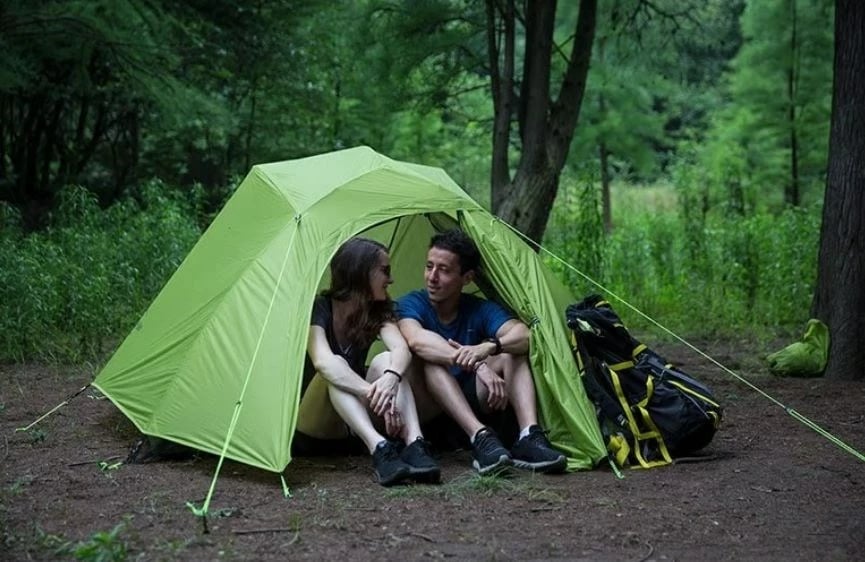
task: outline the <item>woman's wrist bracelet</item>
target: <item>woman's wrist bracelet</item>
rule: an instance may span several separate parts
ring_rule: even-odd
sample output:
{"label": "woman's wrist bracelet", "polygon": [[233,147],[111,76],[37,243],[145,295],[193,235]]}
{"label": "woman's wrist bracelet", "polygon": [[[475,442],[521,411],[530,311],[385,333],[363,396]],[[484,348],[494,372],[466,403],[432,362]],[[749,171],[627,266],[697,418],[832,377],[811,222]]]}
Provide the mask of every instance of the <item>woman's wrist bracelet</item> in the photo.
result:
{"label": "woman's wrist bracelet", "polygon": [[389,373],[395,375],[398,379],[401,383],[403,379],[403,375],[393,369],[387,368],[388,369],[384,369],[383,374],[385,374]]}

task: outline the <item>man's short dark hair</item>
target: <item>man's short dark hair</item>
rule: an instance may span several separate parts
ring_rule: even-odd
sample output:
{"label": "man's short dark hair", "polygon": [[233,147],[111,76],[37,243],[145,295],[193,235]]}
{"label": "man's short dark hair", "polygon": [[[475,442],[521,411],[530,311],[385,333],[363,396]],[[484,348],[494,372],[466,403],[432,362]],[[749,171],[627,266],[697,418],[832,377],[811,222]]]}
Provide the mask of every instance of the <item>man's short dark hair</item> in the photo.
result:
{"label": "man's short dark hair", "polygon": [[452,229],[435,234],[431,239],[429,248],[437,248],[449,251],[457,255],[459,259],[461,274],[464,274],[470,271],[476,271],[480,264],[480,253],[476,245],[472,239],[462,231],[458,229]]}

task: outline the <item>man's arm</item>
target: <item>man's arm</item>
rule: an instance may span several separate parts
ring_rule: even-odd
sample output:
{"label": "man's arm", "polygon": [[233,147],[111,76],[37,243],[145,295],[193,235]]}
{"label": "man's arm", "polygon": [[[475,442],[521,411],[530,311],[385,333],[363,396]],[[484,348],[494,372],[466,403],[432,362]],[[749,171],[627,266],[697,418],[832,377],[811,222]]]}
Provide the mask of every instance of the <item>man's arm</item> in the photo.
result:
{"label": "man's arm", "polygon": [[[528,353],[529,349],[530,331],[524,323],[517,319],[511,319],[503,324],[496,332],[496,337],[499,341],[501,346],[501,352],[517,355],[524,355]],[[486,344],[493,347],[492,351],[495,351],[495,343],[489,342]]]}
{"label": "man's arm", "polygon": [[448,367],[452,366],[457,352],[443,337],[432,331],[423,328],[417,320],[405,318],[398,321],[398,325],[412,352],[428,362]]}
{"label": "man's arm", "polygon": [[507,353],[515,355],[524,355],[528,353],[530,332],[525,324],[516,319],[510,319],[500,326],[495,336],[499,341],[498,345],[491,341],[485,341],[475,345],[461,345],[456,342],[447,342],[453,347],[455,352],[454,363],[466,370],[473,371],[499,348],[499,353]]}

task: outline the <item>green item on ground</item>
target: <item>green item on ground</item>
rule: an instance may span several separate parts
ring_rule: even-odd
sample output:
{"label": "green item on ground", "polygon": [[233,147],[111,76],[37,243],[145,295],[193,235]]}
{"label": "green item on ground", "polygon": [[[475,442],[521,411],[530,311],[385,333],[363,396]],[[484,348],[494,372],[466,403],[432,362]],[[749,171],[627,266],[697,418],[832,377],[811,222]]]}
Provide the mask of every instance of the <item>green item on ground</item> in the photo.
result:
{"label": "green item on ground", "polygon": [[828,359],[829,339],[829,331],[827,325],[816,319],[809,319],[805,333],[801,340],[792,344],[777,352],[770,354],[767,358],[771,372],[779,376],[802,377],[815,377],[823,375]]}
{"label": "green item on ground", "polygon": [[364,146],[301,159],[255,166],[93,382],[145,434],[213,453],[275,472],[283,471],[291,460],[290,447],[296,426],[313,297],[329,284],[329,262],[341,243],[358,234],[384,243],[390,250],[393,279],[392,298],[422,286],[428,241],[435,231],[459,226],[477,242],[484,261],[477,289],[488,298],[497,298],[532,328],[530,354],[542,423],[554,445],[568,456],[570,469],[589,469],[607,455],[593,407],[582,388],[570,350],[564,309],[574,299],[521,237],[475,202],[442,169],[392,160]]}

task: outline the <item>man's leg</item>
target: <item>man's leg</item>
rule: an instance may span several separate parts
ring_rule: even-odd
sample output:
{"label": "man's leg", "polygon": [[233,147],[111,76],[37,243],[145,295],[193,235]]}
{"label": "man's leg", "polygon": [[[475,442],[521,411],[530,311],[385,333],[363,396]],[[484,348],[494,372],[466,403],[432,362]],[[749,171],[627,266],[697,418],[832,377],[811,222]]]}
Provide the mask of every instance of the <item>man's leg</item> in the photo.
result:
{"label": "man's leg", "polygon": [[427,363],[424,366],[425,381],[430,394],[435,402],[441,407],[443,411],[455,421],[471,440],[477,432],[484,427],[471,408],[456,379],[443,366]]}
{"label": "man's leg", "polygon": [[509,401],[514,410],[520,429],[520,436],[511,449],[514,465],[520,468],[540,472],[561,472],[565,470],[567,462],[566,457],[552,447],[543,430],[538,424],[536,394],[527,355],[502,354],[488,359],[488,366],[505,379]]}
{"label": "man's leg", "polygon": [[[501,354],[487,358],[487,365],[505,380],[509,402],[515,413],[520,430],[538,424],[537,415],[536,396],[531,372],[526,355],[517,356],[510,354]],[[482,405],[486,405],[488,393],[484,385],[478,382],[478,396]]]}
{"label": "man's leg", "polygon": [[427,363],[424,367],[424,371],[426,383],[432,397],[453,420],[459,425],[469,438],[471,442],[474,468],[481,474],[499,471],[512,464],[511,455],[492,430],[484,426],[476,416],[456,379],[443,366]]}
{"label": "man's leg", "polygon": [[425,362],[416,356],[414,356],[404,376],[408,378],[414,398],[416,409],[420,422],[424,424],[434,419],[444,411],[438,404],[428,388],[424,370]]}

